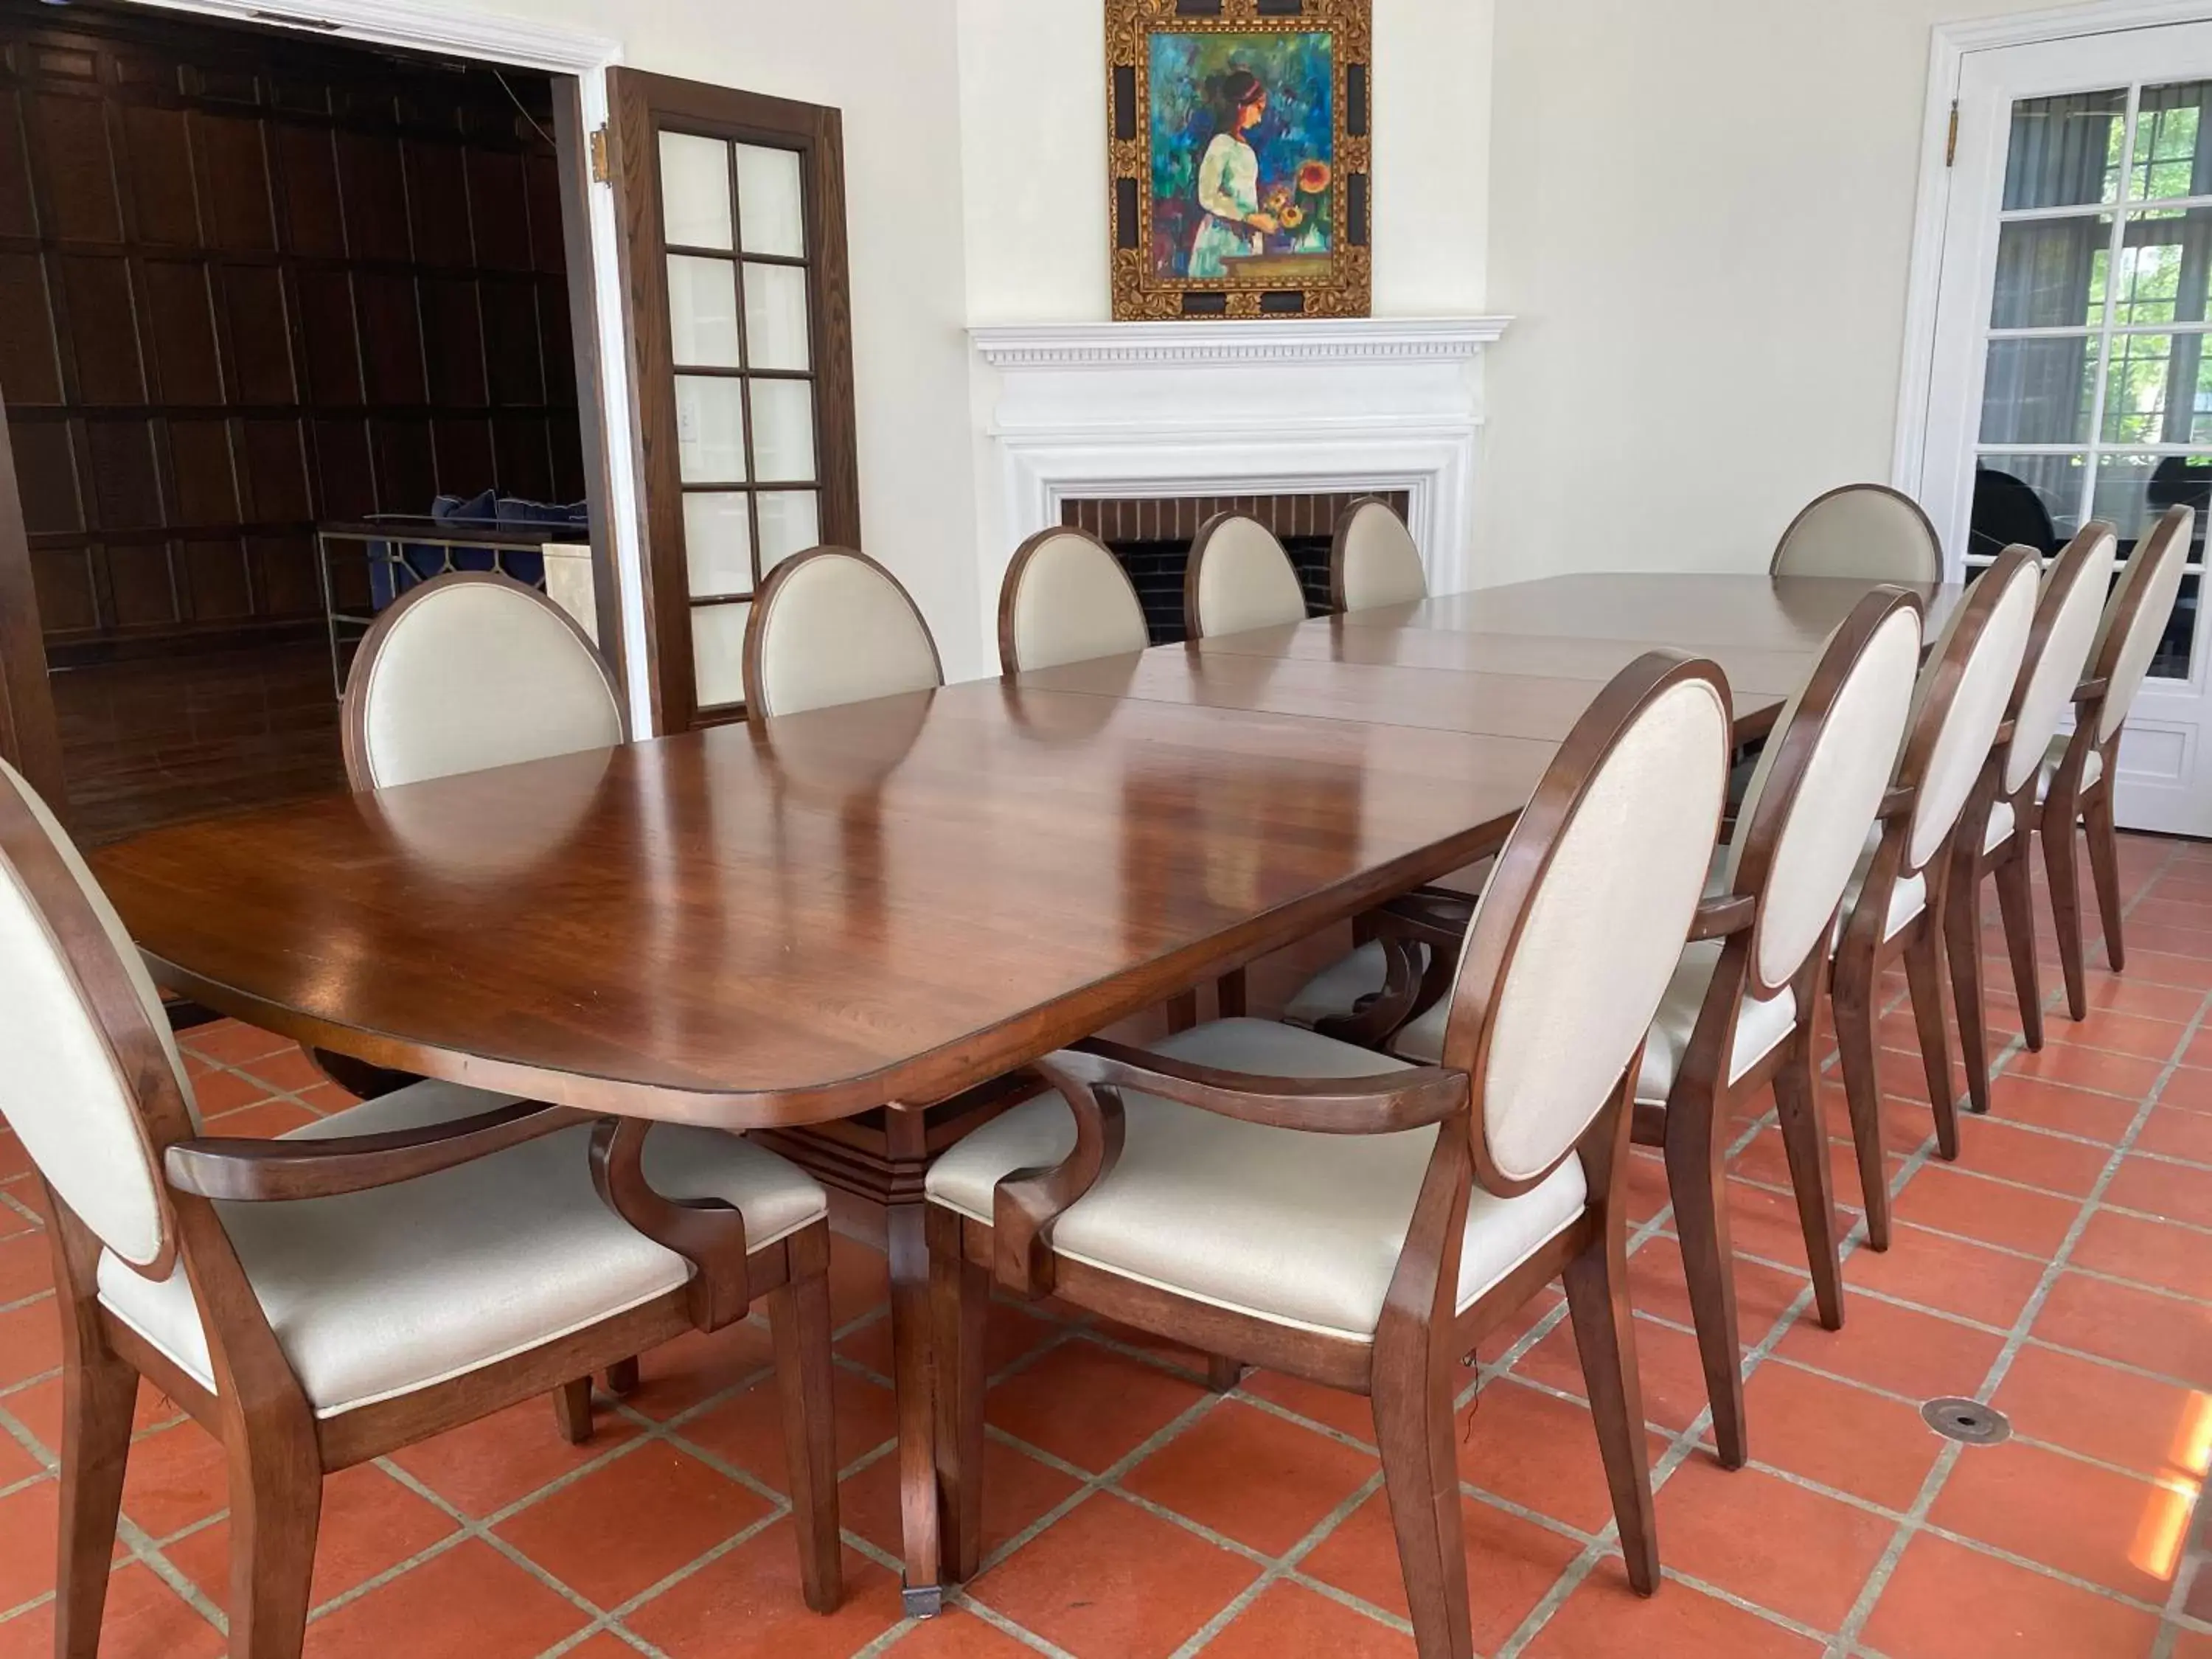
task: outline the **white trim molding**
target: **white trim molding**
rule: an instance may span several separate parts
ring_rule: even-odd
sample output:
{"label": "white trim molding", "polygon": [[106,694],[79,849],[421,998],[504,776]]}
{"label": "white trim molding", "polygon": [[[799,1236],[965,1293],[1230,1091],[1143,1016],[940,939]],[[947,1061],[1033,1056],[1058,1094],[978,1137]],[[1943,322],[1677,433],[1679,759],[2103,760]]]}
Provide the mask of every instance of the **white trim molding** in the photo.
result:
{"label": "white trim molding", "polygon": [[1508,318],[1026,325],[971,330],[985,392],[1005,544],[987,553],[979,591],[994,604],[1005,561],[1019,540],[1060,520],[1069,499],[1403,490],[1433,592],[1459,591],[1476,585],[1471,551],[1478,443],[1483,421],[1480,357],[1506,332]]}
{"label": "white trim molding", "polygon": [[1951,178],[1948,157],[1952,114],[1966,56],[1971,52],[2175,24],[2212,21],[2212,0],[2089,0],[2086,3],[1935,26],[1931,31],[1925,111],[1908,284],[1905,341],[1893,458],[1892,484],[1917,496],[1923,483],[1926,431]]}
{"label": "white trim molding", "polygon": [[621,60],[620,43],[587,32],[424,0],[137,0],[139,4],[314,33],[331,39],[368,41],[550,71],[581,75]]}

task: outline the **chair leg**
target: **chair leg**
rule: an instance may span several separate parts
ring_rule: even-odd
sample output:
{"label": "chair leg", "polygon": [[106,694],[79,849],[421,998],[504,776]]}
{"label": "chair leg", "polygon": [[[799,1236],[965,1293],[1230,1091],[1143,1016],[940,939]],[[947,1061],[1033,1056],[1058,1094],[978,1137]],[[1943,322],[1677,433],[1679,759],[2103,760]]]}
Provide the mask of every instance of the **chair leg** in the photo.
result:
{"label": "chair leg", "polygon": [[1419,1659],[1472,1659],[1474,1646],[1454,1431],[1454,1412],[1449,1366],[1436,1351],[1433,1332],[1423,1331],[1419,1345],[1393,1354],[1378,1346],[1373,1363],[1371,1397],[1385,1484]]}
{"label": "chair leg", "polygon": [[1774,1074],[1771,1084],[1815,1292],[1819,1323],[1827,1330],[1841,1329],[1844,1321],[1840,1261],[1826,1135],[1818,1102],[1810,1033],[1802,1029],[1793,1039],[1794,1051]]}
{"label": "chair leg", "polygon": [[1887,1250],[1891,1240],[1890,1213],[1881,1112],[1881,1097],[1876,1060],[1871,992],[1872,967],[1838,956],[1832,1006],[1856,1152],[1865,1201],[1869,1246],[1877,1250]]}
{"label": "chair leg", "polygon": [[2022,841],[1996,866],[1994,874],[2026,1047],[2031,1051],[2040,1051],[2045,1043],[2027,845]]}
{"label": "chair leg", "polygon": [[2047,802],[2042,816],[2040,830],[2054,920],[2054,927],[2070,1018],[2080,1023],[2087,1015],[2085,948],[2081,927],[2081,902],[2075,862],[2075,830],[2072,814],[2054,811]]}
{"label": "chair leg", "polygon": [[1179,1032],[1193,1029],[1198,1022],[1197,992],[1194,989],[1176,994],[1167,1000],[1166,1010],[1170,1032]]}
{"label": "chair leg", "polygon": [[1652,1595],[1659,1583],[1659,1569],[1650,1468],[1626,1266],[1625,1243],[1615,1228],[1607,1228],[1563,1273],[1572,1322],[1631,1585],[1641,1595]]}
{"label": "chair leg", "polygon": [[826,1273],[817,1271],[787,1282],[768,1293],[765,1302],[771,1328],[805,1601],[816,1613],[832,1613],[843,1599],[836,1448],[830,1308]]}
{"label": "chair leg", "polygon": [[1225,1393],[1234,1390],[1241,1378],[1243,1370],[1243,1362],[1220,1356],[1210,1356],[1208,1359],[1207,1386],[1211,1392]]}
{"label": "chair leg", "polygon": [[1936,917],[1923,915],[1912,927],[1903,956],[1927,1084],[1931,1095],[1939,1155],[1949,1162],[1959,1155],[1959,1126],[1942,1004],[1942,972],[1940,937]]}
{"label": "chair leg", "polygon": [[552,1399],[557,1431],[564,1440],[573,1446],[588,1443],[592,1434],[592,1390],[589,1376],[565,1382],[553,1393]]}
{"label": "chair leg", "polygon": [[295,1422],[284,1422],[291,1409],[281,1408],[250,1425],[232,1424],[228,1447],[230,1585],[228,1611],[231,1659],[298,1659],[302,1650],[320,1513],[322,1474],[313,1426],[301,1401]]}
{"label": "chair leg", "polygon": [[936,1466],[941,1498],[944,1558],[950,1578],[962,1583],[975,1576],[981,1555],[981,1468],[985,1440],[985,1344],[990,1282],[986,1270],[967,1260],[960,1247],[961,1222],[956,1214],[933,1207],[929,1215],[933,1337],[936,1363]]}
{"label": "chair leg", "polygon": [[1945,898],[1942,922],[1970,1107],[1974,1112],[1986,1114],[1990,1109],[1989,1043],[1981,960],[1980,920],[1981,882],[1970,860],[1962,860],[1961,867],[1954,872]]}
{"label": "chair leg", "polygon": [[1219,977],[1216,983],[1217,1000],[1219,1017],[1224,1019],[1244,1017],[1248,1010],[1247,977],[1245,969],[1239,967]]}
{"label": "chair leg", "polygon": [[1717,1132],[1717,1100],[1682,1103],[1670,1100],[1665,1122],[1664,1154],[1669,1190],[1711,1409],[1719,1462],[1729,1469],[1741,1468],[1747,1460],[1740,1340],[1725,1178]]}
{"label": "chair leg", "polygon": [[119,1359],[108,1357],[64,1367],[58,1559],[53,1653],[60,1659],[95,1659],[109,1579],[138,1381],[137,1371]]}
{"label": "chair leg", "polygon": [[636,1357],[615,1362],[605,1369],[605,1380],[608,1392],[617,1399],[625,1398],[636,1392],[641,1385],[640,1362]]}
{"label": "chair leg", "polygon": [[2114,973],[2124,971],[2125,956],[2123,935],[2123,909],[2118,866],[2117,836],[2112,794],[2107,778],[2084,805],[2086,842],[2109,964]]}

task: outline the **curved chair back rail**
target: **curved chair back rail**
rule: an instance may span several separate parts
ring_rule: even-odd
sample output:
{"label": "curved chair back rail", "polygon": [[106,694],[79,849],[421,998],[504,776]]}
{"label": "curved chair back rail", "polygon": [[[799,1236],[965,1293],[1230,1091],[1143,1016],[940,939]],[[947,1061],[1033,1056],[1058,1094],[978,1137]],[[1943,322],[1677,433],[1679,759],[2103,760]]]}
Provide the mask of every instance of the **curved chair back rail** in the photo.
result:
{"label": "curved chair back rail", "polygon": [[1291,560],[1273,533],[1249,515],[1223,512],[1203,524],[1189,550],[1185,581],[1185,623],[1191,640],[1304,621],[1307,612],[1303,590]]}
{"label": "curved chair back rail", "polygon": [[1787,986],[1825,940],[1894,771],[1911,711],[1919,663],[1923,611],[1917,599],[1896,588],[1880,588],[1867,595],[1832,635],[1813,673],[1788,704],[1767,741],[1742,804],[1724,866],[1729,891],[1759,896],[1748,968],[1753,992],[1764,998]]}
{"label": "curved chair back rail", "polygon": [[46,1184],[109,1251],[149,1278],[167,1278],[177,1254],[174,1219],[158,1164],[162,1145],[193,1133],[191,1091],[157,994],[121,921],[51,811],[15,769],[0,761],[0,1021],[10,1059],[0,1110]]}
{"label": "curved chair back rail", "polygon": [[1336,612],[1364,610],[1419,601],[1428,595],[1425,566],[1407,526],[1387,502],[1370,497],[1352,502],[1338,517],[1334,529],[1330,570],[1331,606]]}
{"label": "curved chair back rail", "polygon": [[998,639],[1003,673],[1010,674],[1143,650],[1150,645],[1149,629],[1136,590],[1118,559],[1103,542],[1081,529],[1057,526],[1031,536],[1017,550],[1003,579],[998,618]]}
{"label": "curved chair back rail", "polygon": [[623,734],[622,710],[611,676],[587,638],[567,614],[537,590],[496,572],[464,572],[444,574],[416,586],[381,613],[362,642],[349,674],[342,712],[342,740],[349,782],[356,790],[379,788],[621,744]]}
{"label": "curved chair back rail", "polygon": [[1731,731],[1730,695],[1716,665],[1655,651],[1623,670],[1577,721],[1504,845],[1463,944],[1443,1050],[1443,1064],[1470,1076],[1476,1180],[1499,1197],[1523,1193],[1550,1173],[1620,1091],[1678,962],[1703,890],[1725,798]]}
{"label": "curved chair back rail", "polygon": [[2000,556],[1955,609],[1922,671],[1915,697],[1914,721],[1897,781],[1914,793],[1901,869],[1908,875],[1923,869],[1942,848],[1989,758],[2000,727],[2014,698],[2038,604],[2039,568],[2032,551],[2016,547]]}
{"label": "curved chair back rail", "polygon": [[2120,734],[2146,678],[2169,618],[2180,586],[2194,528],[2194,510],[2183,505],[2170,508],[2135,549],[2102,618],[2091,667],[2091,678],[2106,682],[2094,730],[2098,744],[2108,744]]}
{"label": "curved chair back rail", "polygon": [[933,688],[943,684],[941,663],[929,629],[908,592],[883,566],[856,550],[822,545],[778,563],[760,589],[748,620],[743,666],[748,717],[753,720]]}
{"label": "curved chair back rail", "polygon": [[1942,581],[1943,564],[1940,538],[1926,514],[1912,498],[1887,485],[1856,483],[1827,491],[1808,504],[1785,530],[1774,551],[1771,568],[1773,575],[1844,577],[1924,584]]}
{"label": "curved chair back rail", "polygon": [[2007,799],[2018,795],[2040,772],[2078,684],[2083,678],[2105,608],[2116,561],[2117,532],[2110,524],[2092,520],[2057,556],[2045,580],[2013,708],[2013,729],[2001,770],[1999,793]]}

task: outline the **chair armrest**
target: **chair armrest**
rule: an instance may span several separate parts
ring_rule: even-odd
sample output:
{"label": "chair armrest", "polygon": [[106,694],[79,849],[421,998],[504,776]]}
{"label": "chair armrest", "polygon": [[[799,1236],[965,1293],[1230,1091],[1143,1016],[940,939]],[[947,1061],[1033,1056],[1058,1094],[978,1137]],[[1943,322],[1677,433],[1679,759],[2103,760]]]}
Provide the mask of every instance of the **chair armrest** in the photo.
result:
{"label": "chair armrest", "polygon": [[688,1310],[696,1328],[712,1332],[745,1316],[752,1297],[747,1273],[749,1249],[741,1211],[720,1199],[671,1200],[653,1188],[642,1167],[642,1152],[653,1121],[625,1117],[600,1120],[593,1133],[590,1150],[592,1177],[601,1202],[635,1231],[685,1260],[695,1269],[688,1287]]}
{"label": "chair armrest", "polygon": [[402,1182],[453,1168],[595,1119],[597,1114],[534,1102],[516,1102],[495,1109],[419,1128],[364,1135],[310,1139],[198,1138],[170,1144],[163,1164],[169,1185],[185,1193],[228,1201],[275,1201],[340,1195]]}
{"label": "chair armrest", "polygon": [[1733,895],[1705,900],[1695,911],[1687,938],[1693,942],[1729,937],[1750,927],[1757,914],[1757,898],[1748,895]]}
{"label": "chair armrest", "polygon": [[1099,1039],[1091,1039],[1077,1048],[1055,1053],[1048,1061],[1056,1083],[1063,1075],[1091,1088],[1133,1089],[1194,1108],[1267,1126],[1326,1133],[1356,1135],[1388,1133],[1440,1122],[1466,1107],[1468,1086],[1466,1073],[1439,1066],[1408,1068],[1358,1077],[1279,1078],[1217,1069]]}
{"label": "chair armrest", "polygon": [[1377,932],[1456,952],[1471,923],[1477,901],[1475,897],[1444,890],[1422,889],[1398,896],[1367,914],[1367,919]]}

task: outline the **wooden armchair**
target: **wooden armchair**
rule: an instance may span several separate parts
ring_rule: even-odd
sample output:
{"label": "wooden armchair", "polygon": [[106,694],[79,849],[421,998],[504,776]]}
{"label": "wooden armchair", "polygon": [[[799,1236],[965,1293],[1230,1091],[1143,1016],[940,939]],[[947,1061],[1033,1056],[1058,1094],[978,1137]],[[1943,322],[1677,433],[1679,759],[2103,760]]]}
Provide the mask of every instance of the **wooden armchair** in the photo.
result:
{"label": "wooden armchair", "polygon": [[1972,1109],[1990,1110],[1990,1066],[1982,971],[1981,898],[1984,880],[1995,877],[2025,1042],[2031,1050],[2043,1047],[2043,1028],[2028,856],[2042,794],[2051,781],[2051,754],[2063,716],[2083,678],[2115,564],[2116,533],[2111,526],[2093,520],[2059,555],[2045,580],[2022,671],[1986,776],[1971,797],[1954,837],[1944,912],[1945,939]]}
{"label": "wooden armchair", "polygon": [[1184,1343],[1370,1396],[1419,1652],[1463,1659],[1473,1651],[1452,1426],[1462,1358],[1546,1281],[1564,1275],[1632,1584],[1649,1595],[1659,1575],[1626,1270],[1625,1164],[1638,1053],[1698,906],[1724,793],[1730,717],[1725,685],[1713,665],[1654,653],[1602,691],[1560,750],[1503,853],[1457,971],[1441,1066],[1413,1067],[1292,1025],[1232,1018],[1176,1035],[1149,1053],[1095,1042],[1039,1063],[1056,1092],[1023,1103],[945,1153],[927,1178],[938,1396],[937,1455],[951,1573],[966,1578],[980,1565],[984,1325],[990,1286],[1060,1298]]}
{"label": "wooden armchair", "polygon": [[64,1659],[94,1659],[140,1377],[149,1379],[224,1443],[230,1480],[229,1652],[239,1659],[297,1659],[303,1640],[324,1476],[550,1389],[691,1328],[726,1325],[766,1294],[775,1329],[806,1601],[826,1611],[842,1597],[830,1383],[827,1199],[811,1178],[734,1135],[651,1126],[429,1083],[415,1084],[276,1141],[204,1138],[155,989],[117,917],[52,815],[13,771],[0,766],[0,963],[9,1064],[0,1103],[44,1182],[63,1329],[64,1413],[55,1652]]}
{"label": "wooden armchair", "polygon": [[2047,781],[2038,814],[2069,1014],[2077,1022],[2087,1016],[2086,969],[2073,830],[2078,823],[2083,831],[2109,962],[2116,973],[2126,965],[2112,793],[2120,738],[2172,612],[2194,536],[2195,510],[2180,505],[2169,509],[2131,554],[2104,614],[2085,680],[2075,693],[2075,730],[2052,743]]}
{"label": "wooden armchair", "polygon": [[1890,1213],[1876,1058],[1877,987],[1886,965],[1902,957],[1934,1112],[1939,1152],[1948,1160],[1958,1155],[1958,1122],[1942,1006],[1941,919],[1952,836],[1995,745],[2017,680],[2036,608],[2039,570],[2031,554],[2017,547],[1999,556],[1960,603],[1921,672],[1902,755],[1875,831],[1846,886],[1831,981],[1832,1003],[1872,1248],[1889,1248]]}

